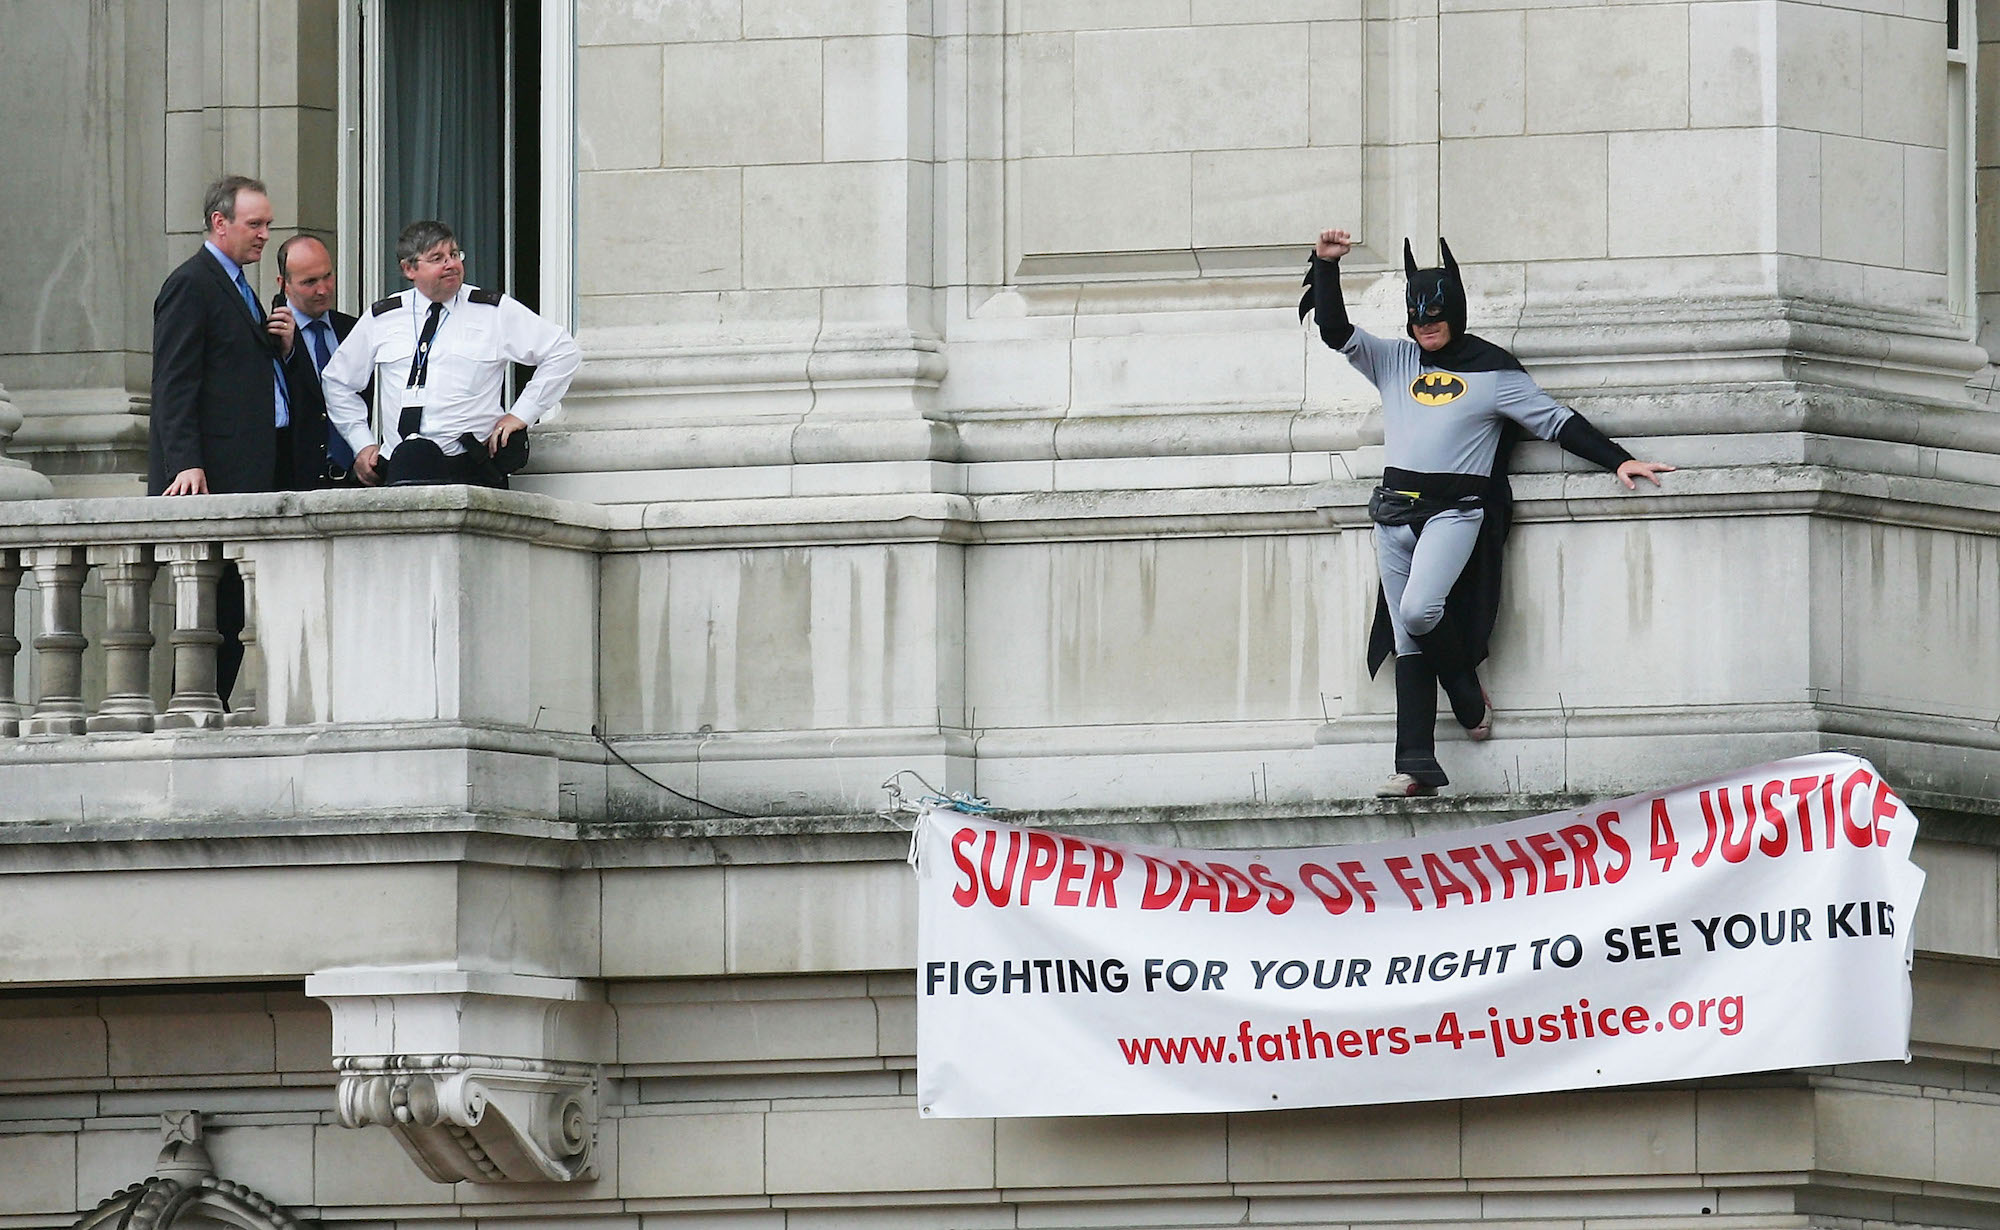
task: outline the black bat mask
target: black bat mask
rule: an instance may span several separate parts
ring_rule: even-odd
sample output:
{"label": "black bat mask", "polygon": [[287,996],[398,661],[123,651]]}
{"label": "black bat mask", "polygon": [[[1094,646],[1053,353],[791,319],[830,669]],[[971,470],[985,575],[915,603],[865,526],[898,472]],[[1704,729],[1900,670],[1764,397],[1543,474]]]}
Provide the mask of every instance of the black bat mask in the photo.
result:
{"label": "black bat mask", "polygon": [[1456,261],[1441,236],[1437,242],[1444,263],[1441,268],[1421,269],[1417,267],[1409,240],[1405,238],[1404,253],[1407,282],[1406,303],[1410,329],[1421,323],[1444,321],[1450,325],[1453,340],[1466,336],[1467,300]]}

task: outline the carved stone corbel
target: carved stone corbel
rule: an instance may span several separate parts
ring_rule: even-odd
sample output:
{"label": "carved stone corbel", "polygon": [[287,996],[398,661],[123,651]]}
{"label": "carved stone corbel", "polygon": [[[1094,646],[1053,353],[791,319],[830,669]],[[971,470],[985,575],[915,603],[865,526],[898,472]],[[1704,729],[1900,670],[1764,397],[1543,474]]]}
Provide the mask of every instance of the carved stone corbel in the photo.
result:
{"label": "carved stone corbel", "polygon": [[437,1182],[471,1181],[489,1183],[574,1180],[595,1175],[593,1152],[597,1119],[597,1072],[594,1065],[540,1064],[503,1057],[456,1054],[337,1058],[339,1123],[348,1127],[385,1126],[395,1133],[420,1169]]}
{"label": "carved stone corbel", "polygon": [[306,992],[328,1004],[332,1012],[339,1123],[350,1128],[386,1127],[429,1179],[442,1183],[466,1180],[485,1183],[569,1181],[594,1177],[599,1067],[610,1055],[609,1014],[599,989],[581,980],[429,968],[396,967],[325,971],[307,979]]}

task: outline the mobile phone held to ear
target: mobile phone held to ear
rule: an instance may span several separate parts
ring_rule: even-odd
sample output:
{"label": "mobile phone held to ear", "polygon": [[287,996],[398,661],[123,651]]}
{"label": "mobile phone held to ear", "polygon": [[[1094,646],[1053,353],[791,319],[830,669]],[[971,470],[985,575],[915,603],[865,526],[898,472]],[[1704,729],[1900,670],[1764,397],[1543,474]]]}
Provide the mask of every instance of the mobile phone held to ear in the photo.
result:
{"label": "mobile phone held to ear", "polygon": [[[268,348],[275,354],[282,357],[283,344],[278,336],[267,331],[265,340]],[[270,303],[270,310],[273,312],[287,305],[284,291],[280,290],[273,293]]]}

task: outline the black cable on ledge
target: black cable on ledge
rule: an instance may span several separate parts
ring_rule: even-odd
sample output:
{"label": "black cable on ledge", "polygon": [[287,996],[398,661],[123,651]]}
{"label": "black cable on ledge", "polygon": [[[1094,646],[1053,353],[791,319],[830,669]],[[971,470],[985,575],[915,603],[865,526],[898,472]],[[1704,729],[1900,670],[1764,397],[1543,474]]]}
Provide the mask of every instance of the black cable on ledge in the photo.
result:
{"label": "black cable on ledge", "polygon": [[590,729],[591,734],[615,760],[645,780],[679,799],[732,818],[751,819],[755,817],[708,802],[679,791],[653,777],[624,757],[602,733],[599,727],[593,723]]}

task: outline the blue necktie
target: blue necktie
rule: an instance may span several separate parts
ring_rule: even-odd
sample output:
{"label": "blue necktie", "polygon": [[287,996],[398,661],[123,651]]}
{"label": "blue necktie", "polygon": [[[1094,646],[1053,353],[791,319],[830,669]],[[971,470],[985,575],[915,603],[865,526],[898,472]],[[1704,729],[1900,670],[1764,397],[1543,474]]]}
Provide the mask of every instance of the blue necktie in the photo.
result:
{"label": "blue necktie", "polygon": [[239,268],[234,280],[241,296],[244,300],[254,321],[263,323],[263,316],[255,296]]}
{"label": "blue necktie", "polygon": [[316,320],[307,324],[307,332],[310,340],[316,368],[322,371],[330,360],[331,350],[328,340],[330,329],[326,321]]}
{"label": "blue necktie", "polygon": [[[328,340],[331,330],[325,319],[309,322],[306,329],[316,367],[322,371],[331,358],[331,347]],[[350,469],[353,462],[353,449],[329,420],[328,427],[328,457],[330,465],[342,469]]]}
{"label": "blue necktie", "polygon": [[[281,363],[274,355],[272,360],[275,384],[274,409],[276,426],[282,428],[290,425],[288,392]],[[239,268],[234,281],[255,322],[261,327],[265,319],[255,296]]]}

